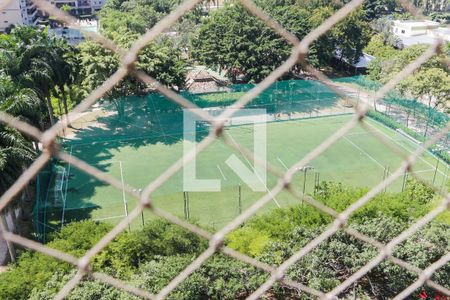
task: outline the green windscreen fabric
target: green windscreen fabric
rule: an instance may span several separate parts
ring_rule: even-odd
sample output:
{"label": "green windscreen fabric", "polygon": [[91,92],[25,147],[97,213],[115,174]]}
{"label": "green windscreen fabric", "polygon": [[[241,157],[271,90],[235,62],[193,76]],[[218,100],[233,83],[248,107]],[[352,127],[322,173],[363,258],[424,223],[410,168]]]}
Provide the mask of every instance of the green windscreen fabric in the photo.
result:
{"label": "green windscreen fabric", "polygon": [[[91,111],[89,116],[83,117],[73,123],[74,134],[66,142],[72,144],[124,139],[147,138],[158,138],[162,136],[169,140],[173,138],[177,139],[182,132],[183,112],[181,107],[157,92],[141,96],[132,96],[113,99],[104,99]],[[342,106],[339,96],[322,83],[310,80],[290,80],[275,82],[244,107],[249,108],[264,109],[271,115],[281,115],[276,118],[295,119],[347,113],[352,113],[352,108]],[[222,109],[232,104],[241,98],[247,92],[254,88],[254,84],[236,84],[224,87],[224,91],[211,93],[193,94],[186,92],[179,93],[200,108],[215,109]]]}

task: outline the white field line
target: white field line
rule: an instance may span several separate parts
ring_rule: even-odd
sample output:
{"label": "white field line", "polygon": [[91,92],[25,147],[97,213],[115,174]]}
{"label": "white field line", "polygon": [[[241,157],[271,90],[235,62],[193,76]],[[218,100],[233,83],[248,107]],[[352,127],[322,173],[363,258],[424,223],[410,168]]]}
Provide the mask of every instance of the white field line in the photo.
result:
{"label": "white field line", "polygon": [[287,171],[289,169],[286,165],[281,159],[280,157],[277,157],[277,159],[283,166]]}
{"label": "white field line", "polygon": [[94,221],[100,221],[107,220],[111,219],[122,218],[126,217],[126,215],[120,215],[118,216],[109,217],[101,218],[94,219]]}
{"label": "white field line", "polygon": [[351,133],[347,133],[345,136],[361,135],[366,135],[368,134],[367,131],[362,131],[364,132],[357,132]]}
{"label": "white field line", "polygon": [[228,180],[227,179],[219,165],[217,163],[217,167],[222,176],[224,180]]}
{"label": "white field line", "polygon": [[125,190],[124,178],[123,174],[122,161],[119,161],[120,171],[122,187],[122,193],[124,205],[125,215],[126,216],[128,215],[127,206],[127,204]]}
{"label": "white field line", "polygon": [[363,153],[384,170],[386,168],[382,164],[370,155],[365,151],[350,140],[345,136],[342,137],[346,140],[346,141],[352,145],[357,149]]}
{"label": "white field line", "polygon": [[[240,149],[241,154],[247,162],[250,167],[252,168],[253,172],[261,183],[265,186],[264,187],[269,194],[272,198],[272,199],[278,207],[278,208],[282,208],[271,191],[263,181],[260,177],[256,171],[254,167],[247,158],[242,152]],[[237,144],[237,143],[234,139],[231,134],[228,134],[231,140],[233,140],[233,142]]]}
{"label": "white field line", "polygon": [[408,174],[413,173],[421,173],[435,171],[434,167],[433,169],[429,169],[416,171],[408,172]]}
{"label": "white field line", "polygon": [[[368,122],[365,123],[367,124],[376,130],[387,138],[395,143],[407,151],[409,155],[410,154],[414,152],[410,150],[397,141],[386,134],[378,128]],[[429,162],[426,160],[421,156],[419,156],[419,159],[434,169],[435,169],[435,166],[434,166]],[[445,175],[438,167],[438,170],[437,170],[442,176],[446,176]],[[405,139],[411,143],[414,143],[408,139]]]}

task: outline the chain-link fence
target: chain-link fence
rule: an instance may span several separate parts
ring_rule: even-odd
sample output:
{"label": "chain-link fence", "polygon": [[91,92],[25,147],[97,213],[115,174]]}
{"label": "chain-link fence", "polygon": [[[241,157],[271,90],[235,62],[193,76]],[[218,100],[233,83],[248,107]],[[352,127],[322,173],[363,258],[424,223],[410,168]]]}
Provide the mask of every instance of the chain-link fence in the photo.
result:
{"label": "chain-link fence", "polygon": [[[368,102],[355,106],[354,117],[296,163],[283,174],[231,140],[223,130],[223,121],[248,104],[296,64],[301,63],[324,84],[337,93],[343,95],[337,86],[318,70],[308,65],[305,60],[310,45],[362,4],[364,0],[352,0],[304,37],[301,41],[275,21],[250,0],[241,0],[242,5],[252,14],[261,19],[276,32],[292,44],[292,52],[289,58],[261,82],[249,90],[218,117],[213,118],[206,111],[195,110],[197,116],[212,124],[209,133],[194,150],[187,153],[153,181],[148,184],[142,192],[125,183],[124,188],[129,195],[137,199],[139,204],[117,225],[80,259],[7,231],[5,224],[0,224],[1,234],[12,250],[14,244],[48,255],[71,264],[77,268],[77,274],[56,294],[55,299],[64,299],[83,278],[93,278],[146,299],[163,299],[214,254],[219,251],[269,273],[268,280],[247,298],[254,299],[264,295],[277,281],[312,296],[329,299],[334,298],[386,259],[418,275],[418,279],[394,298],[405,298],[424,283],[442,293],[450,296],[449,289],[432,281],[432,274],[450,260],[450,252],[423,270],[393,256],[392,250],[450,206],[450,194],[444,194],[440,188],[431,187],[443,197],[437,206],[388,243],[383,244],[347,226],[348,218],[359,208],[412,168],[419,156],[450,131],[450,123],[431,137],[409,156],[404,156],[402,165],[345,210],[339,213],[312,198],[294,189],[291,184],[294,174],[339,140],[350,130],[359,124],[383,143],[390,147],[390,141],[365,126],[365,116],[370,108]],[[267,170],[279,178],[277,184],[266,194],[217,232],[213,234],[155,207],[152,202],[152,193],[186,164],[216,140],[221,139],[229,146],[240,151],[252,162],[267,166]],[[201,254],[156,295],[105,274],[92,271],[90,260],[101,251],[135,219],[139,217],[143,210],[149,210],[154,214],[209,240],[209,247]],[[201,2],[200,0],[186,0],[142,36],[126,51],[104,37],[91,32],[85,32],[86,35],[122,57],[121,64],[117,71],[82,102],[67,116],[47,131],[41,133],[37,128],[0,112],[0,120],[10,126],[16,128],[43,145],[42,153],[0,199],[0,211],[4,211],[8,205],[30,182],[53,156],[69,163],[76,168],[120,190],[124,187],[122,182],[60,149],[57,142],[58,134],[126,76],[130,75],[155,88],[175,103],[185,108],[197,108],[193,103],[162,85],[151,77],[135,67],[139,51],[191,9]],[[284,190],[336,219],[325,231],[312,240],[276,268],[224,246],[224,237],[258,212],[268,202]],[[342,230],[352,236],[379,249],[378,255],[329,292],[325,293],[285,277],[288,268],[338,231]],[[410,74],[440,50],[442,39],[435,44],[383,86],[370,96],[370,104],[380,100],[406,76]],[[77,27],[75,19],[61,12],[45,0],[33,0],[41,10],[73,27]],[[402,5],[415,16],[421,17],[417,9],[404,0]],[[2,0],[0,10],[10,1]]]}
{"label": "chain-link fence", "polygon": [[[428,105],[415,98],[406,96],[397,90],[392,90],[376,105],[376,112],[372,112],[371,116],[388,126],[395,129],[400,129],[415,139],[420,143],[426,140],[428,136],[432,136],[438,132],[449,122],[450,118],[448,114],[438,109],[433,105]],[[379,83],[371,80],[365,76],[355,76],[336,79],[335,81],[350,84],[357,88],[356,97],[367,97],[366,91],[375,91],[383,86]],[[449,135],[444,135],[430,150],[443,159],[448,163],[450,162]],[[444,108],[448,108],[448,103]]]}

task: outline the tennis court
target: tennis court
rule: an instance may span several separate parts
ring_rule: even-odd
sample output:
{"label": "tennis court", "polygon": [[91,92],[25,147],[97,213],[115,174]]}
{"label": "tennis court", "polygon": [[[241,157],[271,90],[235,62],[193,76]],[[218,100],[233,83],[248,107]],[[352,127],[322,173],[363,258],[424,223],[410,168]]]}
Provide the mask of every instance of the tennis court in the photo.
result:
{"label": "tennis court", "polygon": [[[221,179],[221,192],[195,192],[183,193],[183,171],[181,170],[154,193],[152,199],[157,207],[178,216],[191,218],[206,226],[219,227],[257,200],[264,193],[251,191],[224,161],[233,153],[250,167],[251,165],[241,154],[232,150],[221,141],[217,141],[197,157],[197,177],[204,179]],[[401,157],[361,127],[356,127],[343,138],[314,160],[307,171],[299,171],[294,181],[294,185],[297,190],[312,193],[317,181],[332,181],[359,187],[373,187],[388,173],[396,169],[402,161]],[[182,156],[183,141],[179,136],[160,135],[159,139],[154,136],[147,138],[138,138],[82,143],[77,143],[67,146],[68,152],[138,189],[142,189]],[[64,165],[67,176],[67,183],[64,207],[48,208],[46,220],[52,227],[75,220],[90,219],[118,222],[136,205],[135,200],[128,197],[124,192],[107,185],[68,165]],[[343,115],[308,119],[267,123],[267,158],[269,163],[282,170],[287,169],[348,121],[353,115]],[[444,186],[448,176],[448,166],[441,162],[429,153],[425,153],[419,160],[414,170],[419,176],[427,180],[434,181],[437,186]],[[383,135],[392,141],[392,146],[400,153],[409,154],[419,146],[406,137],[372,120],[368,120],[369,129]],[[253,125],[227,127],[226,132],[230,137],[249,149],[253,148]],[[287,193],[282,193],[269,204],[266,209],[299,203]],[[400,191],[406,178],[403,177],[389,187],[387,191]],[[267,190],[276,183],[276,178],[268,173],[267,180]],[[145,221],[151,218],[150,214],[142,216]],[[133,226],[140,226],[141,220],[137,220]]]}

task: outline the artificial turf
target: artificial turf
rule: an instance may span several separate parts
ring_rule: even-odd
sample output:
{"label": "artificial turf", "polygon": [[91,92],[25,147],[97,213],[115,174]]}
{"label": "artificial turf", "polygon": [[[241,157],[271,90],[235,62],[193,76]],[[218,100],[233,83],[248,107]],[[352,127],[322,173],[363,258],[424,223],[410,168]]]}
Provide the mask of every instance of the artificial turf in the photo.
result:
{"label": "artificial turf", "polygon": [[[366,129],[359,125],[352,130],[308,164],[314,168],[307,173],[306,184],[306,193],[312,193],[316,176],[322,181],[340,182],[346,185],[371,188],[383,180],[386,170],[393,171],[400,166],[404,156],[417,149],[418,145],[396,132],[370,119],[365,119]],[[142,138],[114,141],[90,141],[85,144],[79,143],[67,148],[74,155],[137,189],[143,189],[183,155],[183,141],[180,137],[162,136],[159,138]],[[233,153],[248,165],[248,163],[240,153],[231,149],[221,141],[217,140],[197,157],[197,168],[198,178],[211,179],[221,179],[221,192],[189,192],[189,210],[191,218],[206,226],[220,227],[238,215],[239,211],[248,207],[265,193],[251,191],[224,162]],[[340,128],[354,116],[351,115],[335,116],[270,123],[267,124],[267,161],[280,170],[284,171],[302,158]],[[127,212],[132,210],[136,204],[135,200],[122,192],[91,177],[83,172],[71,167],[69,176],[65,212],[65,221],[88,218],[95,219],[104,219],[114,223],[119,222]],[[183,198],[183,171],[181,170],[152,193],[152,201],[156,207],[180,217],[184,217]],[[434,177],[437,159],[427,152],[417,160],[414,169],[420,177],[431,181],[435,178],[435,185],[440,186],[445,183],[448,166],[441,162]],[[237,142],[249,149],[253,149],[253,137],[252,124],[227,128],[226,132]],[[283,192],[268,203],[264,209],[296,204],[300,202],[287,192]],[[293,186],[302,192],[305,172],[300,172],[295,175]],[[404,177],[401,177],[389,187],[386,191],[401,191]],[[389,143],[390,148],[367,131],[379,132]],[[268,190],[275,185],[277,178],[268,173],[267,180]],[[238,203],[238,185],[241,184],[241,208]],[[146,220],[152,216],[147,211],[143,216]],[[141,221],[140,217],[132,226],[138,226]],[[61,214],[54,214],[57,220]]]}

